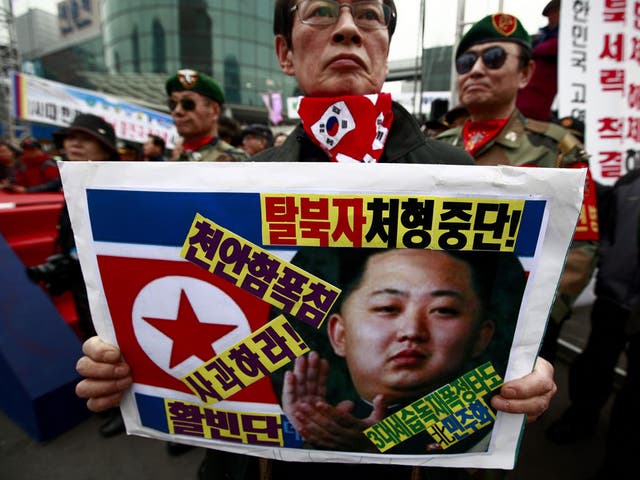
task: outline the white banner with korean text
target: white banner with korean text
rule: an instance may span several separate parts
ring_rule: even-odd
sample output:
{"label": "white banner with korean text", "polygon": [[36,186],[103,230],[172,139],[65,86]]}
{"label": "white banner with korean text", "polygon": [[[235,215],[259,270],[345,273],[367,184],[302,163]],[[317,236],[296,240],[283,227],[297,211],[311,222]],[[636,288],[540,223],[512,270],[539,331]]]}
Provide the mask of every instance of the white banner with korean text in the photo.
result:
{"label": "white banner with korean text", "polygon": [[585,145],[591,157],[590,167],[595,181],[609,186],[627,172],[640,166],[640,0],[571,0],[562,4],[560,26],[559,91],[559,116],[575,116],[585,122]]}
{"label": "white banner with korean text", "polygon": [[90,113],[103,118],[113,125],[116,135],[120,139],[144,144],[149,134],[158,135],[164,139],[168,148],[172,148],[178,135],[170,115],[129,103],[118,98],[99,92],[88,90],[33,76],[14,72],[12,76],[12,114],[15,118],[32,122],[67,127],[78,113]]}

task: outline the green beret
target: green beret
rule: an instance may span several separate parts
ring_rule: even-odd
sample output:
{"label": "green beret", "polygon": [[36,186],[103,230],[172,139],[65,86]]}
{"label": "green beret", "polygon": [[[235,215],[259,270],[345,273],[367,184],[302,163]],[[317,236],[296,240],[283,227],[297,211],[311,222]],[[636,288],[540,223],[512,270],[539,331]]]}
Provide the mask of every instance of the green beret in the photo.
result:
{"label": "green beret", "polygon": [[203,95],[214,100],[220,104],[224,103],[224,94],[220,86],[209,76],[201,72],[189,69],[183,69],[177,71],[176,75],[172,76],[167,80],[165,85],[166,93],[170,96],[172,92],[179,91],[193,91]]}
{"label": "green beret", "polygon": [[470,47],[474,45],[489,42],[499,42],[508,41],[518,43],[524,47],[531,51],[531,38],[521,23],[515,16],[500,13],[487,16],[473,25],[469,30],[462,38],[456,50],[456,59]]}

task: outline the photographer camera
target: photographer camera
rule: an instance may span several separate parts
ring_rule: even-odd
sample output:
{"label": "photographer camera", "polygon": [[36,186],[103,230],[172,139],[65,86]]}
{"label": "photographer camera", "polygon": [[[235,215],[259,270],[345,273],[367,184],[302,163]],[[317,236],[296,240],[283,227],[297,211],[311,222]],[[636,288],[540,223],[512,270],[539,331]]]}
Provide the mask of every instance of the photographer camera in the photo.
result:
{"label": "photographer camera", "polygon": [[44,263],[36,266],[28,267],[26,270],[28,278],[34,283],[43,285],[51,296],[59,296],[71,289],[73,276],[81,276],[81,272],[78,260],[70,255],[60,253],[49,256]]}

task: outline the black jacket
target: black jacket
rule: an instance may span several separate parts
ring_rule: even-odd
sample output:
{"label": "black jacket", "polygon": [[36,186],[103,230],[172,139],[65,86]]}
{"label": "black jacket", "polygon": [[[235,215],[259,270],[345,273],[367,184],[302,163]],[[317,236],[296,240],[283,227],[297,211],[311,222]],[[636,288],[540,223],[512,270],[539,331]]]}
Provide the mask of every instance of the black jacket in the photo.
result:
{"label": "black jacket", "polygon": [[596,280],[595,292],[598,297],[605,298],[619,305],[623,308],[629,310],[640,301],[640,277],[638,255],[638,230],[640,210],[640,170],[632,170],[618,180],[608,194],[608,208],[604,208],[598,215],[601,220],[600,231],[601,240],[600,245],[600,255]]}

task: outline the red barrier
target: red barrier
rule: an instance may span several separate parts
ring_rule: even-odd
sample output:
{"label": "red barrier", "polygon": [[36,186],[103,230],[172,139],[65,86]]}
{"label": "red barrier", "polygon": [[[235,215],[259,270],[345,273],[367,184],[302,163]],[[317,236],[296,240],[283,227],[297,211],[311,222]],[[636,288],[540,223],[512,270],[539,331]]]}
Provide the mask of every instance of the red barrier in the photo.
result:
{"label": "red barrier", "polygon": [[[63,193],[13,193],[0,191],[0,233],[25,266],[34,266],[44,263],[47,257],[55,253],[55,240],[57,236],[57,226],[64,199]],[[72,295],[68,292],[58,297],[50,297],[57,310],[68,324],[78,333],[77,317]]]}

